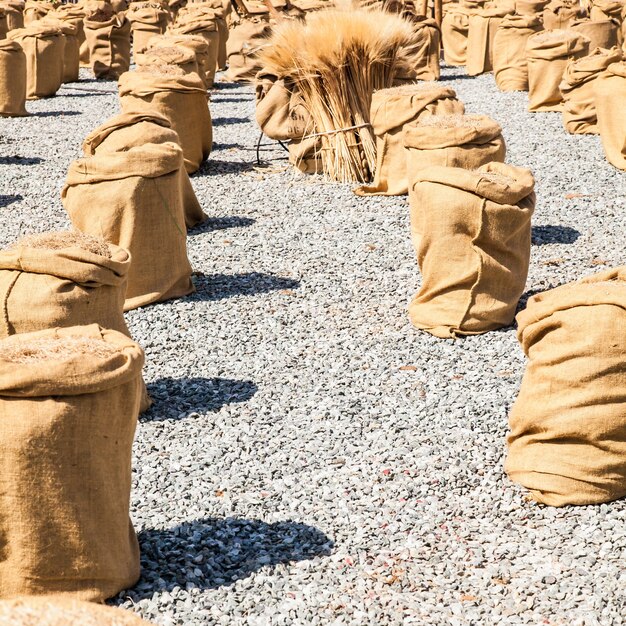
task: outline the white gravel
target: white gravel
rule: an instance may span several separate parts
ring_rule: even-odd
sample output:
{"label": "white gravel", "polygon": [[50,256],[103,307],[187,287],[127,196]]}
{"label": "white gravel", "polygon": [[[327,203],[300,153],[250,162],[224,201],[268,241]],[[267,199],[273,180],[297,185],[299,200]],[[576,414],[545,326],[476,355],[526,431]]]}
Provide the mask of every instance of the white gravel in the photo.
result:
{"label": "white gravel", "polygon": [[[210,162],[191,180],[210,220],[188,237],[198,288],[195,296],[129,313],[130,330],[147,351],[146,377],[156,405],[141,421],[136,440],[132,515],[143,546],[143,579],[115,602],[161,625],[449,625],[505,624],[622,625],[626,611],[626,502],[556,510],[535,505],[502,474],[508,411],[517,393],[525,362],[513,328],[452,342],[415,331],[407,321],[406,306],[419,286],[419,274],[410,243],[407,198],[356,198],[349,188],[286,172],[281,148],[264,149],[265,169],[255,169],[256,128],[252,89],[221,83],[212,100],[216,146]],[[598,137],[566,135],[558,113],[526,113],[526,94],[497,92],[492,75],[468,79],[460,69],[445,69],[443,75],[472,113],[489,114],[502,124],[511,164],[530,167],[536,175],[538,198],[528,292],[540,291],[626,261],[626,175],[606,163]],[[64,87],[57,98],[27,104],[32,118],[0,120],[0,243],[8,244],[21,234],[69,225],[58,196],[69,164],[79,154],[83,137],[118,109],[114,83],[83,82]]]}

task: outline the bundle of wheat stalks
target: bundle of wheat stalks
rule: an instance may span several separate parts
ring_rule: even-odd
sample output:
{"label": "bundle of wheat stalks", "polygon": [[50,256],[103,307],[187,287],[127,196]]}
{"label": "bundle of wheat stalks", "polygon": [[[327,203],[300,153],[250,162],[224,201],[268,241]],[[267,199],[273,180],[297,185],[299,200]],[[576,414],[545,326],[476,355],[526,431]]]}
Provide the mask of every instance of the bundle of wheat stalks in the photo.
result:
{"label": "bundle of wheat stalks", "polygon": [[321,145],[319,152],[325,174],[330,180],[344,182],[366,182],[370,180],[376,161],[375,139],[370,123],[371,96],[375,90],[392,87],[395,75],[407,63],[401,52],[410,41],[412,29],[409,23],[400,17],[384,11],[345,6],[308,15],[306,22],[286,21],[276,27],[268,46],[261,55],[265,70],[292,83],[297,90],[312,119],[312,124],[306,135],[319,137]]}

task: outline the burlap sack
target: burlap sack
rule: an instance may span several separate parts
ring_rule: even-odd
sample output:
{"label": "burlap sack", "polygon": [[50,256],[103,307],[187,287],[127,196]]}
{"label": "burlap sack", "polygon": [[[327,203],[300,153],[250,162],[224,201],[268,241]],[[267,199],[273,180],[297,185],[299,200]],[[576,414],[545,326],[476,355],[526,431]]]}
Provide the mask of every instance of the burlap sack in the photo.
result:
{"label": "burlap sack", "polygon": [[8,34],[8,38],[18,42],[24,51],[26,58],[27,81],[26,86],[26,98],[30,100],[54,96],[62,84],[63,70],[64,44],[63,35],[56,27],[38,23],[33,23],[27,28],[12,31]]}
{"label": "burlap sack", "polygon": [[560,88],[563,98],[563,121],[565,129],[569,132],[575,134],[598,134],[594,87],[595,80],[612,64],[621,61],[622,55],[619,47],[608,50],[597,48],[590,55],[571,62],[567,65]]}
{"label": "burlap sack", "polygon": [[385,89],[375,92],[372,99],[370,120],[376,137],[377,159],[373,185],[356,188],[354,193],[361,196],[370,195],[404,195],[408,193],[407,163],[407,151],[404,146],[403,137],[406,126],[414,123],[424,116],[435,115],[463,115],[465,106],[457,99],[455,91],[450,88],[427,83],[421,83],[390,89]]}
{"label": "burlap sack", "polygon": [[6,599],[21,595],[63,594],[77,599],[100,602],[135,584],[139,577],[139,547],[129,516],[131,477],[131,451],[141,396],[141,371],[145,357],[140,347],[123,334],[92,325],[41,331],[14,336],[0,341],[0,526],[2,545],[0,564],[0,598]]}
{"label": "burlap sack", "polygon": [[597,21],[600,21],[613,18],[621,21],[625,3],[621,0],[591,0],[590,19]]}
{"label": "burlap sack", "polygon": [[8,21],[6,12],[4,8],[0,5],[0,40],[5,39],[8,32]]}
{"label": "burlap sack", "polygon": [[63,50],[63,66],[62,83],[78,82],[79,78],[79,50],[80,46],[77,33],[77,28],[70,22],[51,17],[52,13],[50,13],[39,22],[48,25],[56,28],[62,33],[64,41]]}
{"label": "burlap sack", "polygon": [[589,19],[580,19],[572,22],[570,29],[578,32],[590,39],[589,50],[593,50],[599,48],[609,49],[619,45],[619,23],[613,19],[609,19],[600,21],[593,21]]}
{"label": "burlap sack", "polygon": [[168,34],[156,36],[151,38],[148,43],[148,49],[163,47],[178,46],[186,48],[194,52],[198,69],[198,73],[207,89],[212,88],[215,74],[215,59],[210,58],[209,49],[209,45],[204,37],[196,35],[189,35],[169,33]]}
{"label": "burlap sack", "polygon": [[194,74],[199,75],[198,63],[194,51],[188,48],[177,46],[171,46],[167,47],[148,48],[144,53],[135,53],[135,61],[138,68],[157,65],[174,65],[180,67],[185,74]]}
{"label": "burlap sack", "polygon": [[48,12],[55,10],[57,3],[51,2],[47,2],[44,0],[26,0],[24,7],[23,14],[24,25],[27,26],[45,17]]}
{"label": "burlap sack", "polygon": [[626,369],[624,358],[626,346],[626,268],[621,267],[533,296],[518,317],[518,338],[528,359],[520,391],[509,418],[508,455],[504,468],[511,479],[529,489],[532,497],[539,502],[553,506],[598,504],[623,497],[626,493]]}
{"label": "burlap sack", "polygon": [[96,78],[117,80],[123,73],[128,71],[130,66],[130,35],[131,27],[130,23],[123,14],[106,17],[98,12],[84,18],[84,28],[86,40],[89,51],[89,61]]}
{"label": "burlap sack", "polygon": [[23,50],[19,43],[10,39],[0,40],[0,116],[23,116],[27,115],[25,104],[27,89],[27,61]]}
{"label": "burlap sack", "polygon": [[454,66],[460,66],[465,65],[467,57],[467,42],[469,26],[469,18],[472,11],[458,4],[454,3],[443,17],[441,27],[441,34],[444,57],[446,64]]}
{"label": "burlap sack", "polygon": [[490,7],[477,11],[469,17],[469,23],[467,43],[466,66],[468,76],[475,76],[493,70],[494,40],[497,31],[504,18],[508,13],[509,8]]}
{"label": "burlap sack", "polygon": [[412,235],[422,276],[422,286],[408,309],[412,324],[438,337],[447,338],[482,333],[508,325],[513,321],[518,301],[524,290],[529,264],[531,236],[531,217],[535,206],[534,180],[530,170],[493,162],[473,171],[448,167],[431,167],[420,172],[410,192]]}
{"label": "burlap sack", "polygon": [[[131,148],[147,144],[180,143],[177,133],[172,129],[168,119],[157,113],[123,113],[110,119],[87,136],[83,143],[83,151],[86,156],[116,152],[125,152]],[[185,221],[187,228],[193,228],[207,218],[199,203],[184,165],[179,171],[180,185],[182,190]]]}
{"label": "burlap sack", "polygon": [[271,34],[271,25],[267,22],[257,18],[243,20],[231,30],[227,46],[228,68],[227,75],[228,79],[234,82],[244,82],[251,81],[262,68],[258,59],[258,53],[268,45],[268,39]]}
{"label": "burlap sack", "polygon": [[25,6],[24,0],[3,0],[0,5],[5,11],[7,22],[7,30],[9,31],[19,29],[24,27],[24,18],[23,14]]}
{"label": "burlap sack", "polygon": [[543,20],[545,30],[562,30],[567,29],[573,21],[584,17],[584,10],[578,0],[552,0],[545,8],[543,12]]}
{"label": "burlap sack", "polygon": [[463,115],[432,115],[422,117],[416,124],[406,125],[403,132],[403,143],[406,153],[406,172],[410,190],[422,169],[433,166],[445,166],[472,170],[492,161],[504,162],[506,149],[501,126],[496,122],[487,116]]}
{"label": "burlap sack", "polygon": [[216,18],[204,15],[200,15],[192,13],[179,15],[169,34],[176,36],[189,35],[202,38],[205,42],[207,47],[204,68],[205,73],[203,79],[208,89],[213,86],[217,65],[220,38]]}
{"label": "burlap sack", "polygon": [[177,132],[184,155],[186,169],[189,174],[195,172],[210,154],[212,145],[212,123],[204,86],[198,74],[189,74],[181,76],[170,76],[144,72],[129,72],[121,76],[119,83],[119,93],[122,112],[158,112],[169,120],[173,130]]}
{"label": "burlap sack", "polygon": [[135,56],[139,53],[144,52],[148,45],[149,39],[155,35],[162,34],[165,32],[169,21],[169,12],[157,4],[146,2],[133,2],[125,15],[131,24],[131,29],[133,41],[133,53]]}
{"label": "burlap sack", "polygon": [[626,170],[626,108],[624,104],[626,100],[626,62],[622,61],[611,65],[594,82],[594,88],[598,130],[600,134],[604,151],[607,159],[611,164],[620,169]]}
{"label": "burlap sack", "polygon": [[527,41],[526,52],[528,67],[529,95],[529,103],[528,110],[532,112],[541,111],[562,111],[562,97],[559,87],[567,64],[570,60],[577,59],[588,54],[589,50],[589,40],[578,32],[569,30],[554,30],[538,33],[529,37]]}
{"label": "burlap sack", "polygon": [[551,0],[516,0],[515,5],[515,14],[519,15],[540,17],[543,23],[543,11],[549,2]]}
{"label": "burlap sack", "polygon": [[84,2],[79,4],[64,4],[59,6],[54,12],[50,12],[47,17],[49,17],[70,23],[77,28],[76,35],[78,39],[80,66],[89,67],[89,52],[85,37],[84,26],[83,20],[87,13]]}
{"label": "burlap sack", "polygon": [[62,194],[63,203],[74,226],[81,231],[99,236],[128,250],[133,258],[129,274],[125,310],[186,295],[194,291],[191,279],[192,270],[187,257],[183,196],[179,174],[183,159],[182,150],[174,143],[140,145],[124,152],[106,153],[76,160],[71,164]]}
{"label": "burlap sack", "polygon": [[408,81],[423,80],[427,81],[440,80],[440,58],[441,36],[440,27],[434,19],[418,17],[412,20],[412,26],[414,30],[410,45],[403,49],[403,54],[409,59],[410,71],[407,75],[396,75],[396,83],[401,84]]}
{"label": "burlap sack", "polygon": [[4,626],[68,626],[151,626],[148,622],[142,620],[132,613],[111,607],[73,600],[57,596],[48,597],[25,597],[14,600],[0,601],[0,623]]}
{"label": "burlap sack", "polygon": [[510,15],[504,17],[494,37],[493,50],[493,67],[496,85],[502,91],[528,91],[528,70],[526,56],[526,46],[529,37],[543,29],[541,15]]}

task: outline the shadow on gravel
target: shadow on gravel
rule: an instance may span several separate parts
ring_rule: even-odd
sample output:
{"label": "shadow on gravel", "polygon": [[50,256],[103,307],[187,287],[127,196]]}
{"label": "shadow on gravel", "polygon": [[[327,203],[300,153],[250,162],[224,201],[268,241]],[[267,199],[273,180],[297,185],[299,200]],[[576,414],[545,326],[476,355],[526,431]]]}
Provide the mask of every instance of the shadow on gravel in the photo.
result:
{"label": "shadow on gravel", "polygon": [[235,518],[219,519],[210,518],[188,522],[167,530],[148,529],[139,533],[141,555],[142,577],[134,589],[120,594],[120,599],[131,598],[135,601],[151,597],[154,592],[172,591],[175,587],[186,588],[212,589],[232,584],[249,576],[263,567],[311,559],[331,555],[334,544],[325,534],[316,528],[305,524],[287,521],[268,524],[260,520]]}
{"label": "shadow on gravel", "polygon": [[220,118],[213,118],[212,121],[213,126],[249,123],[251,120],[247,117],[222,117]]}
{"label": "shadow on gravel", "polygon": [[291,290],[296,289],[300,286],[300,282],[296,280],[272,275],[255,272],[231,275],[219,274],[207,276],[198,271],[194,276],[194,281],[197,290],[195,294],[186,297],[187,300],[215,301],[238,296],[250,296],[278,290]]}
{"label": "shadow on gravel", "polygon": [[469,79],[473,79],[477,77],[466,75],[468,74],[455,74],[453,75],[444,75],[440,76],[439,80],[442,81],[451,81]]}
{"label": "shadow on gravel", "polygon": [[239,143],[218,143],[214,142],[212,146],[212,150],[222,150],[231,149],[233,148],[238,149],[244,148],[246,147]]}
{"label": "shadow on gravel", "polygon": [[140,416],[140,422],[175,420],[182,420],[194,413],[214,412],[229,404],[245,402],[254,396],[258,389],[254,382],[222,378],[161,378],[147,385],[148,392],[153,401],[152,408]]}
{"label": "shadow on gravel", "polygon": [[546,226],[532,226],[532,245],[543,245],[555,243],[562,244],[569,244],[573,243],[580,237],[581,233],[575,229],[567,226],[559,226],[550,225]]}
{"label": "shadow on gravel", "polygon": [[29,115],[36,117],[54,117],[73,116],[77,116],[82,114],[82,112],[76,111],[70,111],[67,110],[63,111],[56,111],[40,112],[36,112]]}
{"label": "shadow on gravel", "polygon": [[253,170],[254,164],[249,162],[233,161],[225,161],[213,159],[210,159],[203,164],[200,170],[196,173],[194,177],[203,176],[211,176],[227,174],[237,174]]}
{"label": "shadow on gravel", "polygon": [[0,195],[0,208],[3,208],[9,206],[14,203],[23,200],[23,195]]}
{"label": "shadow on gravel", "polygon": [[545,287],[546,288],[529,290],[523,293],[518,302],[516,311],[516,315],[522,310],[526,308],[528,300],[533,296],[540,293],[554,289],[562,285],[564,283],[559,283],[552,285],[552,284]]}
{"label": "shadow on gravel", "polygon": [[227,216],[223,217],[209,218],[196,227],[188,231],[188,235],[192,236],[194,235],[233,228],[241,228],[250,226],[257,221],[251,218],[235,216]]}
{"label": "shadow on gravel", "polygon": [[42,163],[44,159],[37,157],[24,157],[17,155],[13,156],[6,156],[0,157],[0,165],[34,165]]}

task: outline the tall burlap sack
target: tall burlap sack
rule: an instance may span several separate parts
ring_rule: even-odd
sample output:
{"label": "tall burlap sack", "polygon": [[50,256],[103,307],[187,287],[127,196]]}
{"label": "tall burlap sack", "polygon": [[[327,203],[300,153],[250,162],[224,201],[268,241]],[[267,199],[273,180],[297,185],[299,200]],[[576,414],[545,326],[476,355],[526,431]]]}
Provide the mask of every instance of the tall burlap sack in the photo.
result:
{"label": "tall burlap sack", "polygon": [[76,160],[71,164],[62,194],[63,203],[75,228],[87,233],[97,235],[128,250],[133,258],[129,274],[125,310],[186,295],[194,291],[191,275],[192,271],[187,257],[185,221],[179,171],[183,161],[182,149],[173,143],[139,145],[124,152],[106,153]]}
{"label": "tall burlap sack", "polygon": [[210,11],[215,16],[219,39],[217,59],[217,69],[223,70],[226,68],[227,52],[227,44],[230,34],[227,20],[232,11],[232,3],[228,0],[203,0],[199,3],[189,2],[188,7],[192,7],[194,11],[200,9],[208,15]]}
{"label": "tall burlap sack", "polygon": [[419,172],[410,193],[412,235],[422,276],[421,288],[409,307],[409,316],[413,325],[441,338],[478,334],[508,325],[513,321],[518,301],[524,290],[529,265],[531,236],[531,217],[535,207],[534,178],[529,170],[494,162],[475,170],[446,167],[431,167]]}
{"label": "tall burlap sack", "polygon": [[594,86],[595,80],[612,64],[622,60],[621,50],[616,47],[609,50],[597,48],[589,55],[571,62],[567,65],[560,88],[563,98],[563,121],[565,129],[572,134],[598,134]]}
{"label": "tall burlap sack", "polygon": [[163,47],[178,46],[186,48],[194,52],[198,69],[198,73],[202,79],[204,84],[207,89],[212,88],[215,74],[215,60],[210,57],[209,45],[203,36],[195,35],[175,34],[169,31],[167,34],[152,37],[148,43],[148,49]]}
{"label": "tall burlap sack", "polygon": [[590,40],[589,49],[601,48],[608,49],[619,45],[619,23],[613,19],[609,19],[600,21],[595,21],[588,19],[580,19],[572,22],[570,29],[578,32],[584,35]]}
{"label": "tall burlap sack", "polygon": [[227,75],[228,79],[234,82],[244,82],[251,81],[262,68],[258,59],[259,52],[269,45],[268,40],[272,30],[269,23],[261,19],[244,19],[231,30],[227,46],[228,68]]}
{"label": "tall burlap sack", "polygon": [[[82,145],[84,156],[92,156],[98,154],[127,151],[131,148],[148,144],[160,144],[169,142],[179,144],[179,138],[176,132],[172,130],[169,120],[160,114],[151,112],[123,113],[110,119],[87,136]],[[187,172],[183,165],[179,171],[180,184],[183,196],[183,206],[186,226],[191,229],[207,219],[199,203]]]}
{"label": "tall burlap sack", "polygon": [[100,602],[135,584],[140,572],[138,542],[129,517],[131,478],[131,451],[141,396],[141,371],[145,357],[140,347],[124,334],[92,325],[48,330],[18,335],[0,341],[0,530],[1,544],[0,573],[0,598],[7,599],[22,595],[60,594],[82,600]]}
{"label": "tall burlap sack", "polygon": [[515,14],[519,15],[540,17],[543,23],[543,9],[549,4],[550,0],[516,0],[515,5]]}
{"label": "tall burlap sack", "polygon": [[410,44],[403,49],[403,53],[409,61],[410,71],[405,75],[396,75],[396,83],[401,84],[407,81],[423,80],[427,81],[440,80],[440,59],[441,37],[440,27],[434,19],[417,17],[412,20],[413,33]]}
{"label": "tall burlap sack", "polygon": [[173,130],[177,132],[184,155],[186,169],[190,174],[198,170],[200,166],[209,156],[212,148],[212,122],[206,96],[206,90],[198,74],[188,74],[180,76],[161,75],[154,73],[134,71],[121,75],[119,82],[119,93],[122,112],[158,112],[169,120]]}
{"label": "tall burlap sack", "polygon": [[467,57],[467,42],[471,10],[455,3],[451,6],[443,17],[441,27],[441,33],[444,58],[446,64],[454,66],[460,66],[465,65]]}
{"label": "tall burlap sack", "polygon": [[622,0],[591,0],[590,19],[600,21],[613,18],[621,21],[624,8],[626,5]]}
{"label": "tall burlap sack", "polygon": [[5,39],[8,32],[8,21],[6,12],[4,8],[0,5],[0,40]]}
{"label": "tall burlap sack", "polygon": [[370,119],[376,138],[377,157],[374,181],[372,185],[359,187],[354,192],[359,196],[374,195],[404,195],[408,193],[407,163],[407,152],[404,146],[404,131],[407,126],[417,121],[424,116],[435,115],[463,115],[465,106],[457,98],[454,89],[426,83],[419,84],[380,90],[374,93],[372,99]]}
{"label": "tall burlap sack", "polygon": [[208,89],[213,86],[216,72],[220,38],[216,18],[190,13],[178,17],[176,22],[168,34],[175,36],[188,35],[202,38],[205,42],[207,46],[204,68],[205,72],[203,79]]}
{"label": "tall burlap sack", "polygon": [[563,30],[568,29],[571,23],[576,20],[584,17],[584,10],[578,0],[552,0],[545,8],[543,12],[543,20],[545,30]]}
{"label": "tall burlap sack", "polygon": [[24,0],[1,0],[0,5],[4,10],[7,20],[7,27],[8,31],[19,29],[24,27],[24,15],[23,15],[25,4]]}
{"label": "tall burlap sack", "polygon": [[476,12],[469,17],[469,26],[468,30],[466,64],[467,75],[474,76],[493,70],[494,40],[498,28],[509,11],[509,7],[499,8],[485,8]]}
{"label": "tall burlap sack", "polygon": [[108,18],[98,12],[84,18],[84,28],[86,40],[89,51],[89,62],[96,78],[117,80],[123,73],[128,71],[130,66],[130,52],[131,48],[130,37],[131,27],[130,23],[123,14],[115,15]]}
{"label": "tall burlap sack", "polygon": [[598,130],[600,134],[604,151],[607,159],[611,164],[620,169],[626,170],[626,105],[626,62],[622,62],[611,64],[597,79],[594,83],[594,88]]}
{"label": "tall burlap sack", "polygon": [[30,100],[54,96],[62,84],[63,71],[64,45],[63,35],[56,27],[38,23],[34,23],[27,28],[12,31],[8,34],[8,38],[18,42],[21,46],[26,56],[27,79],[26,88],[26,98]]}
{"label": "tall burlap sack", "polygon": [[148,45],[149,39],[155,35],[164,33],[169,22],[169,12],[157,4],[148,2],[133,2],[126,13],[126,17],[131,24],[131,29],[133,41],[133,53],[135,56],[139,53],[144,52]]}
{"label": "tall burlap sack", "polygon": [[528,69],[526,57],[526,45],[529,37],[543,29],[543,23],[540,15],[510,15],[504,17],[495,35],[493,45],[493,67],[496,85],[502,91],[528,91]]}
{"label": "tall burlap sack", "polygon": [[577,59],[587,55],[589,51],[589,40],[578,32],[569,30],[553,30],[538,33],[529,37],[527,41],[526,56],[528,65],[529,99],[528,110],[532,112],[543,111],[562,111],[562,96],[559,88],[566,66],[570,60]]}
{"label": "tall burlap sack", "polygon": [[403,133],[403,144],[405,148],[407,181],[408,180],[410,190],[424,168],[434,166],[445,166],[472,170],[492,161],[503,162],[506,154],[506,149],[501,126],[489,117],[472,115],[429,115],[418,119],[417,123],[405,126]]}
{"label": "tall burlap sack", "polygon": [[46,16],[48,12],[54,11],[57,7],[57,3],[51,2],[47,2],[44,0],[26,0],[24,7],[23,14],[24,25],[27,26],[41,19]]}
{"label": "tall burlap sack", "polygon": [[192,74],[199,75],[198,65],[195,53],[191,49],[178,46],[170,46],[168,47],[147,48],[145,52],[135,54],[135,61],[138,68],[150,66],[169,65],[174,65],[180,68],[184,74]]}
{"label": "tall burlap sack", "polygon": [[62,83],[78,82],[79,78],[79,49],[80,47],[77,29],[71,22],[57,19],[49,14],[39,22],[57,28],[62,33],[64,41],[63,52],[63,66]]}
{"label": "tall burlap sack", "polygon": [[131,612],[116,608],[79,601],[57,596],[46,596],[42,597],[25,597],[12,600],[0,601],[0,623],[4,626],[69,626],[151,626],[148,622],[142,620]]}
{"label": "tall burlap sack", "polygon": [[623,358],[626,348],[626,268],[620,267],[533,296],[518,317],[518,337],[528,361],[519,394],[509,416],[508,457],[504,467],[510,478],[530,490],[530,495],[539,502],[553,506],[599,504],[626,496],[626,366]]}
{"label": "tall burlap sack", "polygon": [[25,107],[27,88],[27,60],[21,45],[16,41],[9,39],[0,40],[0,116],[24,116],[28,114]]}
{"label": "tall burlap sack", "polygon": [[69,23],[76,27],[77,31],[76,35],[78,39],[80,66],[89,67],[89,51],[85,36],[83,19],[87,14],[86,3],[80,3],[76,4],[61,4],[54,12],[50,12],[47,17],[49,17]]}

